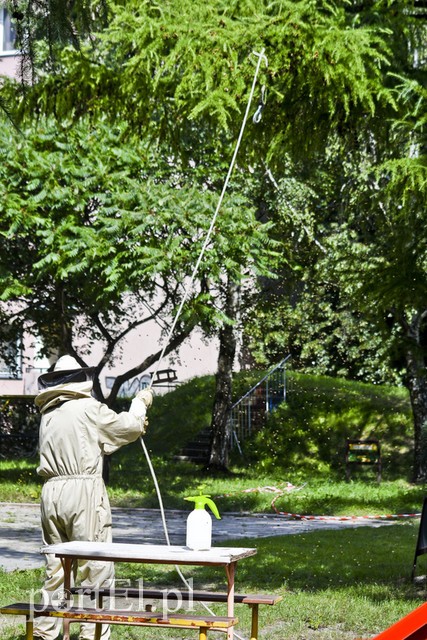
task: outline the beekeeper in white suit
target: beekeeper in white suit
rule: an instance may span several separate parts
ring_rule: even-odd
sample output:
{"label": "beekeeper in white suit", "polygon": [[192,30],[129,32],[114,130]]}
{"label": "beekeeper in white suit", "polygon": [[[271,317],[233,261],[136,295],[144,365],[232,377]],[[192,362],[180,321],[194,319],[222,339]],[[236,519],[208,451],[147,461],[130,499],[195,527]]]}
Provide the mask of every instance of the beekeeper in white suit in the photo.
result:
{"label": "beekeeper in white suit", "polygon": [[[39,390],[35,402],[41,413],[39,445],[40,449],[40,465],[37,471],[45,480],[41,497],[41,516],[43,539],[45,545],[75,540],[110,542],[112,538],[111,509],[102,476],[104,454],[112,454],[122,446],[132,442],[145,433],[146,413],[152,402],[153,396],[150,389],[144,389],[132,400],[129,412],[116,413],[92,396],[92,382],[93,368],[82,368],[73,357],[66,355],[58,360],[52,372],[41,375],[38,380]],[[92,587],[112,585],[114,578],[114,565],[108,562],[80,561],[78,569],[78,581],[83,586],[88,585]],[[44,590],[54,600],[62,596],[63,572],[61,560],[47,554]],[[52,640],[58,636],[61,630],[61,621],[46,617],[34,619],[34,637],[46,640]],[[79,640],[93,640],[95,631],[94,624],[81,624]],[[102,626],[102,639],[106,640],[111,633],[107,624]]]}

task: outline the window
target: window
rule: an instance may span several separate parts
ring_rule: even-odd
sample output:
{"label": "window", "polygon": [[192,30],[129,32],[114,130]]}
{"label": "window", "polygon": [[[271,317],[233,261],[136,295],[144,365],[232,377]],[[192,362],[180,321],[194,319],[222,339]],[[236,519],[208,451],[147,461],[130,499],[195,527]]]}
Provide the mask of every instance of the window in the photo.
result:
{"label": "window", "polygon": [[15,342],[9,342],[5,349],[4,357],[0,357],[0,379],[18,379],[22,378],[22,356],[20,346]]}
{"label": "window", "polygon": [[16,31],[12,21],[10,15],[9,11],[5,8],[0,8],[0,55],[10,55],[18,53],[15,47]]}

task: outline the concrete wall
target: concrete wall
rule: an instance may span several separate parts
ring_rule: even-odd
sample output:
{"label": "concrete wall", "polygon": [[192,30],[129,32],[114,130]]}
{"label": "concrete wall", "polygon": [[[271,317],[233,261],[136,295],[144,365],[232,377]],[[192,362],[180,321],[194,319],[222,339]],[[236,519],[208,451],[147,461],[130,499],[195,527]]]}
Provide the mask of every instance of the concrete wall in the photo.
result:
{"label": "concrete wall", "polygon": [[[156,370],[162,371],[172,368],[176,373],[176,381],[156,386],[158,393],[166,392],[177,384],[187,381],[191,378],[215,373],[217,364],[218,350],[218,340],[205,341],[200,331],[196,331],[181,347],[178,352],[167,357],[157,367],[157,364],[127,384],[127,388],[123,389],[121,395],[132,395],[139,388],[146,386],[147,381]],[[103,390],[107,394],[112,381],[116,376],[135,366],[154,351],[163,347],[156,326],[141,332],[132,333],[124,346],[120,360],[103,370],[101,380]],[[46,359],[40,359],[37,348],[30,336],[26,336],[24,341],[25,345],[23,356],[22,376],[16,379],[10,379],[0,378],[0,395],[32,395],[37,393],[37,379],[40,374],[47,370],[50,364]],[[90,366],[96,365],[102,354],[101,347],[96,345],[91,354],[85,357],[85,362]]]}
{"label": "concrete wall", "polygon": [[18,73],[20,60],[20,56],[15,54],[11,55],[4,55],[0,57],[0,75],[11,77],[16,77]]}

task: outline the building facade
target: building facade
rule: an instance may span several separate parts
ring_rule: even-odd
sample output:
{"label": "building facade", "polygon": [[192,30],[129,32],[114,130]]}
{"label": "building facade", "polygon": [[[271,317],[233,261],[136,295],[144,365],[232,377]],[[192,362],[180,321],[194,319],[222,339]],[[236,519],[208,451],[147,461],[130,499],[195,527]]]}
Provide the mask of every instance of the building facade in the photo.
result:
{"label": "building facade", "polygon": [[16,33],[9,11],[5,8],[0,6],[0,76],[5,76],[14,77],[17,73],[19,66],[20,58],[19,53],[16,49],[15,45]]}

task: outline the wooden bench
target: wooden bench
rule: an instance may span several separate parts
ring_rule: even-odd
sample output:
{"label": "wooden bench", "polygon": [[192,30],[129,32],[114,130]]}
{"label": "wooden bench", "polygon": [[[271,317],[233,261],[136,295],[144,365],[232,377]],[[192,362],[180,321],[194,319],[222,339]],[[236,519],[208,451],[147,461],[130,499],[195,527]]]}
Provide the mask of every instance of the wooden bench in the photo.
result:
{"label": "wooden bench", "polygon": [[382,463],[380,442],[375,438],[369,439],[347,439],[345,453],[346,477],[348,482],[350,479],[352,466],[365,465],[375,466],[377,469],[377,481],[381,482]]}
{"label": "wooden bench", "polygon": [[26,617],[26,640],[33,640],[33,624],[34,618],[47,616],[67,620],[71,623],[91,622],[97,624],[97,632],[95,637],[100,637],[102,624],[110,624],[168,628],[199,629],[199,640],[207,640],[208,630],[225,631],[237,624],[238,619],[231,617],[175,614],[155,614],[151,612],[143,611],[96,609],[91,610],[72,606],[63,608],[46,605],[39,605],[27,603],[15,603],[0,608],[0,613]]}
{"label": "wooden bench", "polygon": [[[182,602],[194,602],[227,603],[227,594],[219,592],[195,591],[188,591],[147,588],[140,589],[132,587],[110,589],[106,588],[93,589],[81,587],[75,587],[71,589],[71,593],[75,595],[86,595],[96,600],[96,604],[97,608],[102,608],[103,597],[124,598],[137,598],[142,603],[146,600],[158,600],[162,601],[162,610],[166,612],[169,608],[169,604],[175,607],[179,600]],[[275,605],[283,599],[282,596],[277,595],[255,594],[234,594],[234,600],[235,604],[247,604],[251,609],[251,633],[250,640],[258,640],[259,624],[259,605]]]}

